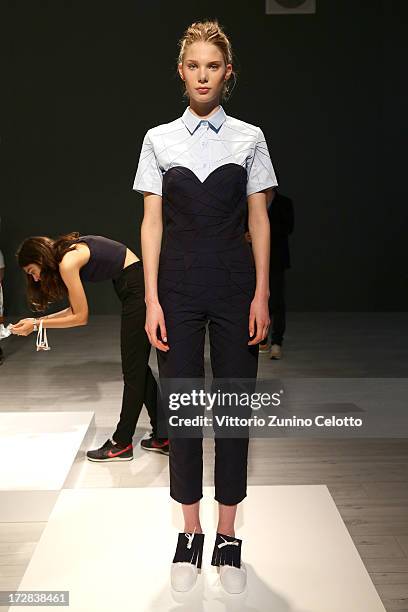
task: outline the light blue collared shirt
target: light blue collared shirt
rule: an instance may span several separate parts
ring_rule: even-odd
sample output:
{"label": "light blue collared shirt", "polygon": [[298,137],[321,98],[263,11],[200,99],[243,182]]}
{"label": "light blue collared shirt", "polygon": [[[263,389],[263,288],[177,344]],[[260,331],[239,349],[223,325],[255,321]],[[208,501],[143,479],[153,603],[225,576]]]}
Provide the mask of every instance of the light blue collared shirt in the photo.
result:
{"label": "light blue collared shirt", "polygon": [[218,131],[224,121],[226,120],[227,116],[221,105],[219,107],[211,116],[206,119],[202,120],[191,111],[189,107],[186,108],[181,118],[181,119],[188,129],[191,135],[199,125],[203,125],[205,128],[208,124],[213,130]]}
{"label": "light blue collared shirt", "polygon": [[187,166],[203,182],[210,173],[218,167],[230,163],[240,164],[247,169],[247,195],[258,192],[278,184],[265,139],[262,130],[258,127],[227,115],[221,104],[215,112],[205,119],[201,119],[187,107],[182,116],[175,120],[149,129],[144,137],[133,187],[138,193],[151,192],[162,196],[162,182],[164,173],[173,166]]}

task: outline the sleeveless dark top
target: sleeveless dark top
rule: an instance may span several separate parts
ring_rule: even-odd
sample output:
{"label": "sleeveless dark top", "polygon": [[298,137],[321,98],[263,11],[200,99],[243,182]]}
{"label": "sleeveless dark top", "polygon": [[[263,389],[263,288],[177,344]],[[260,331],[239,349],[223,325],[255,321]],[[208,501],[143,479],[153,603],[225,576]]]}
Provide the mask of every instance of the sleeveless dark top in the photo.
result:
{"label": "sleeveless dark top", "polygon": [[222,269],[230,273],[256,274],[252,250],[245,238],[245,224],[247,212],[247,196],[246,192],[247,178],[246,168],[236,163],[228,163],[218,167],[209,174],[203,182],[188,167],[174,166],[165,172],[163,179],[163,204],[164,226],[163,242],[160,256],[159,279],[161,271],[197,269],[197,275],[201,269]]}
{"label": "sleeveless dark top", "polygon": [[102,236],[91,235],[81,236],[72,243],[86,243],[90,250],[90,260],[80,270],[80,276],[83,281],[97,282],[116,278],[122,271],[126,256],[127,247],[121,243]]}

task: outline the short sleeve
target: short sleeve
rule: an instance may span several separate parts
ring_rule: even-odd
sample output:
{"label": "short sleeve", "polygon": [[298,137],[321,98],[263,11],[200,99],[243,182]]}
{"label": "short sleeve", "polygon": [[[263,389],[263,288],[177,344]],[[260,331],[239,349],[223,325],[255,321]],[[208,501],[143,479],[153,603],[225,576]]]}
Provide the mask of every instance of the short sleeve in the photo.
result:
{"label": "short sleeve", "polygon": [[266,141],[263,133],[261,129],[257,128],[258,131],[256,143],[254,149],[253,157],[249,160],[247,186],[247,195],[261,191],[270,187],[273,187],[278,185],[275,173],[269,153]]}
{"label": "short sleeve", "polygon": [[0,269],[3,268],[5,268],[5,261],[2,253],[0,249]]}
{"label": "short sleeve", "polygon": [[162,195],[162,174],[156,156],[150,134],[150,130],[148,130],[143,141],[137,169],[132,190],[142,193],[146,191],[154,193],[158,195]]}

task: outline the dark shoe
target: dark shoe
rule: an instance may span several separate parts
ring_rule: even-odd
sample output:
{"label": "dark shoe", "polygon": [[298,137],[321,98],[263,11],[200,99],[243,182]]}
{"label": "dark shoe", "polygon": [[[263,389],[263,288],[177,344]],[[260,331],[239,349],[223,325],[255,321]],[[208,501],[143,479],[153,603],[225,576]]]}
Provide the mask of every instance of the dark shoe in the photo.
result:
{"label": "dark shoe", "polygon": [[243,592],[246,587],[246,567],[241,561],[241,550],[242,540],[234,537],[217,533],[211,564],[219,567],[219,571],[220,581],[225,591],[231,594],[238,594]]}
{"label": "dark shoe", "polygon": [[125,446],[113,443],[112,439],[108,439],[101,448],[95,450],[91,450],[86,453],[88,460],[96,462],[121,461],[129,461],[133,459],[133,448],[132,444]]}
{"label": "dark shoe", "polygon": [[145,450],[157,452],[161,453],[169,457],[169,439],[163,439],[155,438],[151,432],[149,439],[142,439],[140,443],[141,447]]}
{"label": "dark shoe", "polygon": [[272,344],[269,357],[271,358],[269,359],[274,359],[278,360],[282,358],[282,352],[281,345],[277,344]]}
{"label": "dark shoe", "polygon": [[270,346],[269,342],[264,342],[266,343],[260,343],[259,346],[259,353],[265,353],[269,352],[270,348]]}
{"label": "dark shoe", "polygon": [[171,568],[171,585],[174,590],[180,592],[185,592],[192,589],[196,582],[198,571],[201,567],[204,541],[204,533],[179,533],[176,551]]}

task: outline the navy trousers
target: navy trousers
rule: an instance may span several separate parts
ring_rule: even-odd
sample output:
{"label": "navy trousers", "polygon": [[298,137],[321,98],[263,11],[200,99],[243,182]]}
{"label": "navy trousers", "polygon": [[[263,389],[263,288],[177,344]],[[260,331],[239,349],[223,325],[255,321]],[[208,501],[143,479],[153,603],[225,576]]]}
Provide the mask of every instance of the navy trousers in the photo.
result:
{"label": "navy trousers", "polygon": [[[170,348],[168,352],[157,351],[160,378],[204,378],[204,351],[206,327],[208,322],[211,367],[214,378],[257,378],[258,345],[248,347],[249,335],[249,310],[255,287],[255,269],[233,273],[222,264],[222,258],[214,254],[208,254],[205,266],[183,266],[178,270],[162,266],[159,277],[159,299],[165,314],[168,343]],[[246,498],[247,475],[248,438],[221,438],[215,437],[215,465],[214,480],[216,501],[226,505],[234,505]],[[170,438],[170,453],[169,460],[171,497],[180,503],[191,504],[202,498],[202,438]]]}

